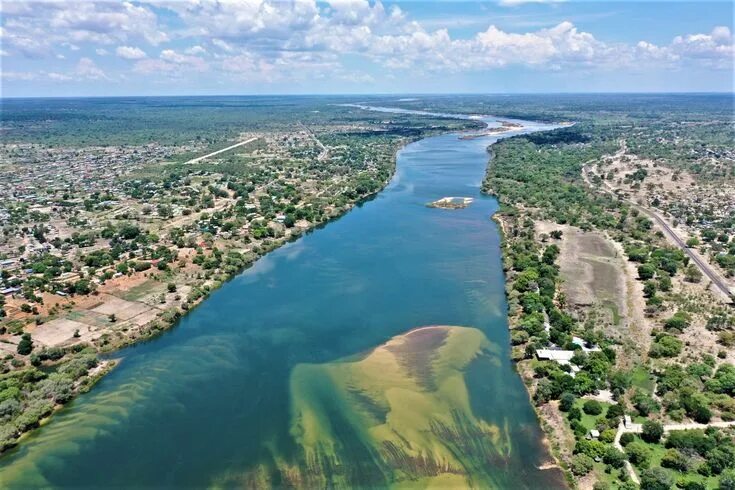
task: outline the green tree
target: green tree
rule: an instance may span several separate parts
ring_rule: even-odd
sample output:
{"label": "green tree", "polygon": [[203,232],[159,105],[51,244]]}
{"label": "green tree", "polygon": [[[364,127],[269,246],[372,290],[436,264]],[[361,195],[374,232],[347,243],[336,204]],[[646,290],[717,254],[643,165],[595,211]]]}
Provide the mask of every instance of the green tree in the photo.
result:
{"label": "green tree", "polygon": [[719,484],[719,490],[735,490],[735,470],[730,469],[723,472],[720,477]]}
{"label": "green tree", "polygon": [[573,474],[577,476],[582,476],[588,474],[592,469],[594,465],[594,460],[590,457],[585,454],[577,454],[573,456],[571,461],[570,468]]}
{"label": "green tree", "polygon": [[31,336],[29,333],[24,333],[21,338],[20,342],[18,343],[17,350],[18,354],[23,355],[27,355],[31,353],[33,349],[33,344]]}
{"label": "green tree", "polygon": [[625,460],[625,454],[614,447],[609,446],[606,450],[603,456],[603,462],[615,468],[619,468],[623,467]]}
{"label": "green tree", "polygon": [[653,278],[655,274],[656,268],[651,264],[646,263],[641,265],[637,267],[638,275],[639,279],[644,280],[648,280]]}
{"label": "green tree", "polygon": [[564,412],[569,412],[574,405],[575,400],[576,402],[576,397],[573,393],[565,392],[560,398],[560,402],[559,409]]}
{"label": "green tree", "polygon": [[641,490],[667,490],[671,489],[674,483],[673,478],[664,469],[657,467],[644,470],[641,475],[641,484],[640,486]]}
{"label": "green tree", "polygon": [[641,436],[644,441],[652,443],[658,443],[663,435],[664,431],[663,426],[660,422],[653,420],[647,420],[643,423]]}
{"label": "green tree", "polygon": [[584,412],[589,415],[599,415],[603,412],[603,408],[599,401],[595,400],[588,400],[584,402],[583,409]]}
{"label": "green tree", "polygon": [[646,444],[641,441],[634,441],[625,446],[625,451],[630,462],[641,469],[645,469],[649,467],[652,454],[651,448]]}

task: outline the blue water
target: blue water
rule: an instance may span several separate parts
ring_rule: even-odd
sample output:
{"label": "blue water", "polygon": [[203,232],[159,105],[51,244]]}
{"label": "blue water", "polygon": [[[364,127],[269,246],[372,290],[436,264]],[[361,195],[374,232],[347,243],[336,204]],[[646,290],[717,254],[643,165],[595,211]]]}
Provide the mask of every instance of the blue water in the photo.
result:
{"label": "blue water", "polygon": [[[94,388],[54,416],[49,423],[0,460],[0,484],[4,486],[157,487],[208,486],[251,470],[256,465],[297,457],[298,449],[289,433],[289,374],[296,363],[327,362],[370,349],[417,326],[438,324],[471,326],[481,329],[501,353],[501,366],[479,366],[468,374],[473,411],[486,420],[508,429],[513,446],[510,460],[488,467],[507,488],[559,486],[558,474],[535,469],[549,458],[540,442],[541,435],[528,398],[510,360],[498,230],[490,217],[497,208],[496,200],[479,194],[488,159],[487,147],[495,137],[461,140],[454,133],[413,142],[399,153],[395,177],[384,191],[338,220],[275,251],[219,289],[166,334],[150,342],[123,350],[121,364]],[[427,209],[426,203],[445,196],[467,196],[476,198],[470,207],[459,210]],[[376,483],[375,475],[361,475],[352,484]],[[530,130],[547,128],[531,125]]]}

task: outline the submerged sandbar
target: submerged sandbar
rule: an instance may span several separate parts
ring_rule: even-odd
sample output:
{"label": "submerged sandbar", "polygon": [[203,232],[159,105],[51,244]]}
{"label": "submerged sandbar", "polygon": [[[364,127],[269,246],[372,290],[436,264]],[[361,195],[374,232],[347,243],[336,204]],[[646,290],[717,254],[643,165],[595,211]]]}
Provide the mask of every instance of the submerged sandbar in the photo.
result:
{"label": "submerged sandbar", "polygon": [[472,410],[464,372],[472,360],[482,355],[490,355],[490,343],[479,329],[454,326],[426,326],[394,337],[361,357],[320,364],[298,364],[291,376],[292,434],[303,451],[302,461],[285,469],[293,484],[305,487],[352,486],[355,471],[360,471],[360,462],[344,460],[348,455],[363,454],[365,467],[378,468],[384,479],[380,484],[427,487],[433,485],[444,487],[492,486],[491,476],[487,471],[488,461],[505,461],[510,453],[509,437],[505,429],[477,417]]}

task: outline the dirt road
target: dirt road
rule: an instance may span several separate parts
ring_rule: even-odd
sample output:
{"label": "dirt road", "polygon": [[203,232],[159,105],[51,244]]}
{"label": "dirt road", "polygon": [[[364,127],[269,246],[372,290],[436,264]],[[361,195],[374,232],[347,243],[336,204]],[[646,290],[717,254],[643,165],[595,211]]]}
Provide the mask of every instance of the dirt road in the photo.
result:
{"label": "dirt road", "polygon": [[238,147],[242,146],[258,139],[258,137],[254,137],[237,143],[227,147],[196,158],[189,160],[184,163],[191,164],[196,163],[200,161],[217,155]]}
{"label": "dirt road", "polygon": [[[684,252],[697,266],[706,277],[710,279],[713,285],[723,294],[729,299],[733,301],[733,294],[729,286],[714,269],[689,248],[686,244],[677,234],[663,217],[655,211],[644,207],[629,199],[619,196],[615,191],[608,183],[603,181],[603,186],[597,189],[610,194],[627,203],[640,212],[645,214],[650,217],[661,227],[668,239],[684,251]],[[589,167],[585,166],[582,171],[584,181],[592,188],[596,188],[589,178]]]}

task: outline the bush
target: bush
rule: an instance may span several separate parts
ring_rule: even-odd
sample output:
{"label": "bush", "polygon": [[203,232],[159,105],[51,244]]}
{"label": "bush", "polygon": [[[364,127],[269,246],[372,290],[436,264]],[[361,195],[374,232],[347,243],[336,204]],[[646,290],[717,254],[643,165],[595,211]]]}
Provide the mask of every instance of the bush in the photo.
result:
{"label": "bush", "polygon": [[596,440],[580,439],[575,443],[574,453],[585,454],[593,459],[598,458],[602,458],[608,446],[601,442]]}
{"label": "bush", "polygon": [[674,481],[664,469],[656,467],[645,470],[641,475],[641,484],[640,486],[641,490],[669,490],[673,486]]}
{"label": "bush", "polygon": [[585,454],[577,454],[573,456],[571,461],[570,468],[573,474],[577,476],[582,476],[588,474],[592,469],[594,465],[594,460],[590,457]]}
{"label": "bush", "polygon": [[599,440],[602,442],[609,443],[613,443],[614,440],[616,435],[616,429],[608,428],[610,429],[603,430],[601,434],[600,435]]}
{"label": "bush", "polygon": [[650,264],[646,263],[641,265],[637,268],[639,278],[642,280],[648,280],[653,278],[656,270],[654,266]]}
{"label": "bush", "polygon": [[573,407],[576,400],[576,396],[572,393],[567,392],[562,394],[560,398],[560,402],[559,409],[564,412],[569,412]]}
{"label": "bush", "polygon": [[676,449],[672,448],[668,449],[662,458],[661,462],[661,466],[667,468],[673,469],[682,472],[686,472],[688,469],[688,459],[680,452]]}
{"label": "bush", "polygon": [[576,407],[572,407],[569,411],[567,415],[568,420],[573,421],[573,420],[580,421],[582,416],[581,410],[580,409]]}
{"label": "bush", "polygon": [[719,482],[719,490],[735,490],[735,470],[726,470],[721,476]]}
{"label": "bush", "polygon": [[689,480],[691,481],[681,481],[677,482],[677,486],[683,490],[707,490],[705,485],[701,482],[695,481]]}
{"label": "bush", "polygon": [[630,462],[636,466],[642,469],[648,468],[652,454],[651,448],[646,444],[640,441],[634,441],[625,446],[626,453]]}
{"label": "bush", "polygon": [[624,453],[615,448],[611,446],[608,447],[603,456],[603,462],[615,468],[619,468],[623,467],[626,458]]}
{"label": "bush", "polygon": [[673,431],[669,433],[665,444],[667,448],[672,448],[688,450],[692,450],[703,456],[707,454],[710,450],[714,448],[715,443],[713,439],[708,438],[702,430],[695,430]]}
{"label": "bush", "polygon": [[33,349],[33,343],[30,334],[26,333],[22,335],[21,340],[17,346],[17,350],[18,354],[22,355],[26,355],[30,354]]}
{"label": "bush", "polygon": [[624,447],[631,443],[635,440],[635,436],[631,433],[626,432],[622,434],[619,443]]}
{"label": "bush", "polygon": [[660,440],[664,432],[663,426],[660,422],[652,420],[648,420],[643,423],[641,437],[645,441],[651,443],[658,443]]}
{"label": "bush", "polygon": [[602,414],[603,409],[602,405],[596,400],[586,400],[583,406],[583,410],[586,414],[595,416]]}
{"label": "bush", "polygon": [[670,357],[674,357],[681,353],[683,346],[682,341],[671,335],[658,335],[650,349],[649,355],[654,358]]}
{"label": "bush", "polygon": [[664,322],[664,326],[665,330],[673,330],[684,331],[689,325],[689,321],[686,315],[681,313],[677,313],[671,317]]}

